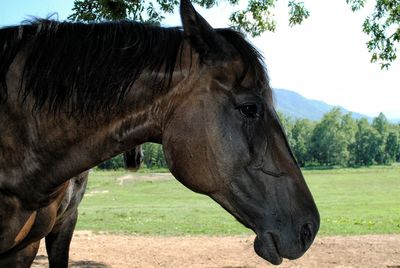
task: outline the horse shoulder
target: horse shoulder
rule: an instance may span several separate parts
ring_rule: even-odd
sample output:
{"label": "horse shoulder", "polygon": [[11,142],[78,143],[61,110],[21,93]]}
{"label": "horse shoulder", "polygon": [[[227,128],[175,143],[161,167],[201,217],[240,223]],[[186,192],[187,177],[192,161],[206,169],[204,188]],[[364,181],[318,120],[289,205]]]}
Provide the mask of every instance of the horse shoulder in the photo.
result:
{"label": "horse shoulder", "polygon": [[0,215],[1,219],[0,224],[0,253],[4,253],[11,250],[23,248],[35,241],[39,240],[48,234],[52,229],[56,221],[57,212],[64,197],[70,181],[67,181],[54,192],[52,201],[48,204],[36,210],[27,209],[29,206],[16,196],[8,193],[0,193],[0,203],[5,204],[0,207]]}

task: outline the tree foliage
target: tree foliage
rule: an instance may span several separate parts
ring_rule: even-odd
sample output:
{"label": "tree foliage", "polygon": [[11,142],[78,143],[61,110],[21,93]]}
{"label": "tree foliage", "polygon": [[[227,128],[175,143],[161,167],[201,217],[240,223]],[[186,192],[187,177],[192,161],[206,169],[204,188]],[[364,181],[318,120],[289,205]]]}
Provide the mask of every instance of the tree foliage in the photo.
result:
{"label": "tree foliage", "polygon": [[311,158],[309,152],[309,147],[308,147],[311,142],[312,134],[314,127],[314,123],[307,119],[299,119],[295,121],[295,122],[291,131],[292,139],[288,141],[291,143],[293,152],[297,159],[300,166],[305,166],[307,162],[311,162]]}
{"label": "tree foliage", "polygon": [[362,119],[357,122],[357,130],[355,136],[355,142],[351,144],[350,149],[349,147],[352,157],[351,164],[355,166],[369,166],[374,164],[376,160],[378,152],[379,145],[379,141],[380,137],[378,132],[372,127],[366,119]]}
{"label": "tree foliage", "polygon": [[[365,19],[363,26],[363,31],[369,35],[370,39],[367,43],[368,50],[371,54],[371,61],[380,63],[382,68],[388,68],[393,61],[397,58],[397,50],[399,46],[400,38],[400,0],[376,0],[374,12]],[[366,0],[346,0],[351,6],[353,11],[359,10],[360,8],[364,7]]]}
{"label": "tree foliage", "polygon": [[68,17],[69,19],[74,21],[95,22],[104,21],[123,20],[127,19],[137,21],[153,23],[160,23],[164,18],[163,14],[173,12],[174,8],[179,2],[175,0],[140,1],[128,0],[75,0],[73,10],[73,14]]}
{"label": "tree foliage", "polygon": [[400,133],[393,131],[392,131],[388,133],[385,144],[385,151],[387,156],[388,162],[395,162],[396,160],[399,161],[398,155],[400,154],[400,142],[399,135]]}
{"label": "tree foliage", "polygon": [[389,123],[384,114],[380,114],[370,122],[366,118],[355,120],[352,118],[350,113],[343,115],[339,108],[335,108],[329,112],[318,122],[311,122],[305,119],[297,120],[291,125],[291,121],[287,119],[283,120],[286,129],[290,130],[290,142],[295,156],[300,166],[339,166],[343,167],[360,166],[367,166],[377,164],[390,164],[396,161],[400,161],[400,125],[393,124]]}
{"label": "tree foliage", "polygon": [[[127,19],[131,20],[158,24],[163,20],[166,13],[173,13],[175,9],[179,4],[179,0],[75,0],[73,10],[73,14],[69,16],[69,19],[75,21],[91,21],[120,20]],[[400,0],[376,0],[374,11],[365,19],[362,29],[371,39],[367,42],[367,47],[371,55],[371,62],[378,62],[382,68],[388,68],[393,61],[397,58],[397,52],[400,41]],[[274,31],[276,28],[276,21],[274,15],[274,10],[277,0],[248,0],[247,7],[243,10],[237,11],[230,15],[230,20],[233,27],[244,31],[255,37],[267,31]],[[311,15],[303,1],[293,0],[288,0],[289,25],[292,26],[300,24]],[[366,0],[346,0],[353,12],[357,11],[365,7]],[[219,4],[219,0],[194,0],[193,2],[205,8],[211,8]],[[229,4],[234,5],[238,4],[239,0],[226,0]]]}
{"label": "tree foliage", "polygon": [[164,156],[162,147],[160,144],[150,143],[145,143],[143,146],[143,151],[144,157],[143,161],[146,167],[151,169],[152,168],[167,168],[167,165]]}
{"label": "tree foliage", "polygon": [[[143,147],[143,161],[142,165],[147,168],[152,169],[164,168],[168,168],[164,156],[162,145],[153,143],[146,143],[142,145]],[[106,161],[105,161],[97,166],[100,169],[114,169],[125,168],[124,164],[123,155],[121,154]]]}
{"label": "tree foliage", "polygon": [[123,156],[122,154],[118,155],[117,156],[110,159],[101,163],[97,166],[100,169],[117,169],[122,168],[124,167],[124,163]]}
{"label": "tree foliage", "polygon": [[312,133],[309,149],[313,160],[324,165],[344,165],[348,162],[349,156],[347,148],[350,141],[347,137],[349,134],[346,130],[347,125],[343,122],[343,118],[339,108],[334,108],[333,110],[324,115],[323,119],[317,123]]}

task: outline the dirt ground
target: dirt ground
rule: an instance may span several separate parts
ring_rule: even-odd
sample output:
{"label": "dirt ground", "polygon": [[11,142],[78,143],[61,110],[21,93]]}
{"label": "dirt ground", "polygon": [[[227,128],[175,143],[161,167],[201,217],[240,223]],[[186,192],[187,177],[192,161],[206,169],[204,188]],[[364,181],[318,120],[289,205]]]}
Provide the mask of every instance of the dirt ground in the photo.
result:
{"label": "dirt ground", "polygon": [[[253,236],[215,237],[149,237],[103,234],[96,234],[85,231],[76,231],[71,245],[70,262],[70,267],[76,268],[113,267],[180,267],[184,268],[193,267],[209,267],[222,268],[233,267],[237,268],[264,267],[274,267],[256,256],[253,250]],[[300,260],[291,261],[285,260],[280,267],[335,267],[339,268],[356,267],[375,267],[400,268],[400,235],[368,235],[364,236],[353,236],[345,237],[339,236],[318,238],[308,252]],[[48,266],[43,242],[37,257],[32,267],[48,267]]]}

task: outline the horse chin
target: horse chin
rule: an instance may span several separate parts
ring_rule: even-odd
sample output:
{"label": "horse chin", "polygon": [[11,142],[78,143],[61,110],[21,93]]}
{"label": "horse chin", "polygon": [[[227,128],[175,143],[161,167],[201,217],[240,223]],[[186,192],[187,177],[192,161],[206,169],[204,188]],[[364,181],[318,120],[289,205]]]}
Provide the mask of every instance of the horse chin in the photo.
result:
{"label": "horse chin", "polygon": [[277,245],[276,244],[271,233],[264,233],[260,235],[259,235],[255,238],[254,245],[255,252],[261,257],[266,260],[275,265],[277,265],[281,264],[283,260],[278,251]]}

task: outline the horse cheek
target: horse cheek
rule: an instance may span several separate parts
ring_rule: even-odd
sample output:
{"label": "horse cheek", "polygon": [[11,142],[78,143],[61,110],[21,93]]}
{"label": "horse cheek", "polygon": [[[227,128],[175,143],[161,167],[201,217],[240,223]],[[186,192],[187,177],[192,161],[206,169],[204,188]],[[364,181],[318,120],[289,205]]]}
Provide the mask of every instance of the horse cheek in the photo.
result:
{"label": "horse cheek", "polygon": [[163,139],[163,145],[166,161],[172,174],[184,185],[193,191],[205,194],[209,194],[218,190],[218,185],[214,179],[212,158],[210,160],[209,145],[206,137],[204,121],[206,122],[203,112],[191,113],[193,114],[178,113],[170,123],[168,127],[164,132]]}

